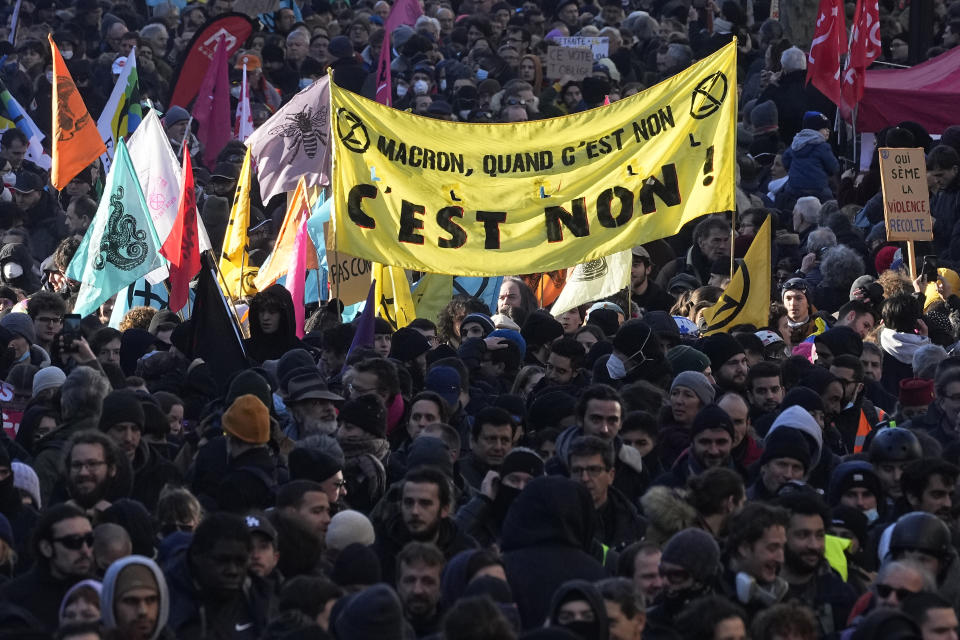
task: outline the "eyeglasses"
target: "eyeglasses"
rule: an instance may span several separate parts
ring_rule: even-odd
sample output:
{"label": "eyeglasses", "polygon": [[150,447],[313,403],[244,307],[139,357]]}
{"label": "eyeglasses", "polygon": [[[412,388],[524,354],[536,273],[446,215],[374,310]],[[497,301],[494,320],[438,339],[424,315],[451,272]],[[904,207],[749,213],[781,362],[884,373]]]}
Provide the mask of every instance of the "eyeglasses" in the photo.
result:
{"label": "eyeglasses", "polygon": [[373,393],[377,390],[375,389],[368,389],[360,387],[355,384],[351,382],[347,386],[350,395],[358,395],[356,396]]}
{"label": "eyeglasses", "polygon": [[690,574],[686,570],[680,569],[666,569],[662,567],[659,567],[659,574],[669,582],[673,584],[680,584],[685,582],[690,579]]}
{"label": "eyeglasses", "polygon": [[85,545],[90,548],[92,548],[94,543],[94,534],[91,532],[83,535],[75,534],[52,539],[52,542],[61,544],[61,545],[70,550],[79,550]]}
{"label": "eyeglasses", "polygon": [[81,471],[87,467],[91,470],[95,470],[107,464],[105,461],[88,460],[90,461],[77,461],[71,462],[70,467],[71,471]]}
{"label": "eyeglasses", "polygon": [[62,324],[63,320],[64,320],[63,316],[52,317],[46,316],[37,316],[36,321],[49,324]]}
{"label": "eyeglasses", "polygon": [[888,585],[880,583],[875,586],[877,593],[881,598],[888,598],[892,593],[896,593],[897,600],[901,602],[915,593],[905,588],[894,588]]}
{"label": "eyeglasses", "polygon": [[338,488],[336,489],[341,489],[346,487],[348,483],[344,480],[338,480],[333,483],[334,487]]}
{"label": "eyeglasses", "polygon": [[583,467],[579,466],[571,467],[570,472],[572,477],[581,477],[584,472],[590,477],[594,478],[607,471],[607,467],[596,465]]}

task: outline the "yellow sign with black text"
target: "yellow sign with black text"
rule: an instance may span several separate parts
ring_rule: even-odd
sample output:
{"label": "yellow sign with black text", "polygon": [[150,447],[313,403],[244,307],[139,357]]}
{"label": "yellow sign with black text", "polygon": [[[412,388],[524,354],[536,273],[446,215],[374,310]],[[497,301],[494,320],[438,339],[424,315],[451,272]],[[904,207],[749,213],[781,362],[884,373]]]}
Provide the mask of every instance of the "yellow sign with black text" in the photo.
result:
{"label": "yellow sign with black text", "polygon": [[357,257],[416,271],[474,276],[508,275],[560,269],[608,256],[645,242],[676,234],[684,223],[701,216],[735,209],[736,42],[644,92],[589,111],[551,119],[501,124],[456,123],[423,117],[391,109],[331,84],[334,150],[333,184],[337,248]]}

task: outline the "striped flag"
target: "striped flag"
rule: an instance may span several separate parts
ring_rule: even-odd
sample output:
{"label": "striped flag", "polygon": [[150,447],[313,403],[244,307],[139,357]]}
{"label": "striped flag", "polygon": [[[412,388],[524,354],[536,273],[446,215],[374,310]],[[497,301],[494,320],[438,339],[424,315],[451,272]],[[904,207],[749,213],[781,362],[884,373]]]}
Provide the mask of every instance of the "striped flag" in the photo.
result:
{"label": "striped flag", "polygon": [[0,105],[2,105],[4,122],[0,122],[0,131],[16,126],[28,137],[28,146],[25,158],[45,170],[50,170],[52,163],[52,157],[43,150],[42,141],[46,137],[29,116],[27,112],[12,95],[0,80]]}
{"label": "striped flag", "polygon": [[109,169],[109,163],[113,156],[116,143],[121,138],[128,140],[144,117],[140,101],[139,83],[136,62],[136,47],[134,47],[125,62],[122,70],[103,110],[97,122],[97,128],[107,147],[107,151],[102,158],[106,169]]}

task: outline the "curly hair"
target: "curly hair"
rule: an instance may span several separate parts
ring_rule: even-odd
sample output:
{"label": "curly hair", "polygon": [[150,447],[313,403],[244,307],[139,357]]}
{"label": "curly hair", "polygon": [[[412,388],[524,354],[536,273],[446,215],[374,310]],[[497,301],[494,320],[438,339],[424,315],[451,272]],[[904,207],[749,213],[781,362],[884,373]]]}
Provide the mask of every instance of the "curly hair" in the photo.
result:
{"label": "curly hair", "polygon": [[463,318],[471,313],[478,313],[489,314],[490,310],[486,303],[477,298],[465,295],[456,295],[439,313],[437,319],[437,333],[439,344],[450,344],[455,346],[459,344],[459,327]]}
{"label": "curly hair", "polygon": [[843,245],[829,247],[826,251],[821,264],[821,272],[823,276],[823,282],[828,286],[848,291],[855,279],[865,272],[865,266],[862,258],[855,250]]}
{"label": "curly hair", "polygon": [[53,257],[54,266],[61,272],[65,272],[80,245],[82,237],[79,235],[74,235],[66,238],[60,242],[55,251]]}
{"label": "curly hair", "polygon": [[912,284],[908,278],[900,272],[888,269],[880,274],[876,281],[882,286],[884,299],[888,299],[901,294],[910,294],[914,291]]}
{"label": "curly hair", "polygon": [[130,309],[124,316],[118,329],[122,332],[132,328],[137,328],[147,330],[153,317],[156,313],[157,309],[145,306],[137,306]]}
{"label": "curly hair", "polygon": [[788,637],[800,638],[804,640],[813,640],[819,637],[819,626],[813,611],[809,608],[796,602],[776,604],[760,612],[754,620],[750,628],[752,637],[759,638]]}

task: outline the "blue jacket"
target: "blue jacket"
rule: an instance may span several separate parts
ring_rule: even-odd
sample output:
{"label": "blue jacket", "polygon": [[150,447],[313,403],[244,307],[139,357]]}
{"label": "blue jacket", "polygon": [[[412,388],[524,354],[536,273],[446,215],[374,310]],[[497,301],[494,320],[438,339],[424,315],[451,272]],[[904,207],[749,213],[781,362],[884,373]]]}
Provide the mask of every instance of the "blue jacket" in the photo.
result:
{"label": "blue jacket", "polygon": [[839,164],[830,147],[819,132],[811,129],[803,129],[794,138],[789,148],[785,150],[782,156],[783,165],[788,171],[788,184],[793,191],[818,191],[828,188],[828,178],[839,170]]}

